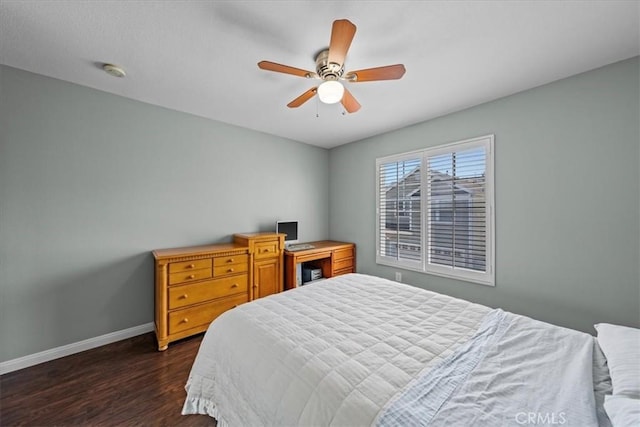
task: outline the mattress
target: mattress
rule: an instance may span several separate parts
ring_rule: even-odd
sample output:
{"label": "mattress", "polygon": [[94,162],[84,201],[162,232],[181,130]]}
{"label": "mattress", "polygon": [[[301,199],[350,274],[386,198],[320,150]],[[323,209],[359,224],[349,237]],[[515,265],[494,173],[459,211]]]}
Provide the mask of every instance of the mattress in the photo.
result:
{"label": "mattress", "polygon": [[216,418],[219,426],[390,425],[516,425],[532,416],[569,425],[597,425],[591,369],[593,341],[591,336],[411,286],[368,275],[349,274],[260,299],[226,312],[211,324],[203,340],[189,376],[183,414],[207,414]]}

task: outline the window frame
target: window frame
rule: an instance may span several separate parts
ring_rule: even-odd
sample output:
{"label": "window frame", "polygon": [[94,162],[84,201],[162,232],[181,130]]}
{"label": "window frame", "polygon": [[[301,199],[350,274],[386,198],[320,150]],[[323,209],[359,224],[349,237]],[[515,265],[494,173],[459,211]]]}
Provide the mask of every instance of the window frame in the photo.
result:
{"label": "window frame", "polygon": [[[382,265],[476,283],[489,286],[495,286],[495,174],[494,134],[487,135],[439,145],[409,152],[382,157],[376,159],[376,231],[376,263]],[[429,200],[427,172],[427,159],[434,156],[473,149],[478,147],[485,148],[485,175],[484,186],[486,210],[485,215],[485,271],[480,271],[469,269],[433,264],[429,262],[430,250],[428,236],[430,224]],[[380,167],[384,164],[393,163],[420,158],[420,238],[421,258],[419,262],[392,258],[381,255],[381,214]]]}

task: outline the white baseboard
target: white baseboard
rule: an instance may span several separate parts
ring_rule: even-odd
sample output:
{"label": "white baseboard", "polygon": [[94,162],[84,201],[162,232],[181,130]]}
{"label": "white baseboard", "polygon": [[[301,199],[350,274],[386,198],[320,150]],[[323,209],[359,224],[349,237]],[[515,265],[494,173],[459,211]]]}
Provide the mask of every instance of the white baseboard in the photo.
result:
{"label": "white baseboard", "polygon": [[14,359],[0,363],[0,375],[15,371],[49,361],[105,345],[153,331],[154,329],[154,322],[149,323],[114,332],[62,346]]}

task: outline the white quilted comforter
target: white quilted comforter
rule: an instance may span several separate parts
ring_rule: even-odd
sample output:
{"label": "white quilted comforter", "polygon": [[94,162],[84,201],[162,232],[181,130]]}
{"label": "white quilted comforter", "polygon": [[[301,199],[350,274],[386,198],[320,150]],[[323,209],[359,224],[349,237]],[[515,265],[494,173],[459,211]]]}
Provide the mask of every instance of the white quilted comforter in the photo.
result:
{"label": "white quilted comforter", "polygon": [[[216,418],[219,426],[319,426],[406,425],[400,406],[410,413],[416,412],[402,400],[425,374],[438,374],[452,368],[465,353],[478,354],[482,351],[497,353],[490,343],[480,340],[478,330],[485,328],[491,308],[372,276],[350,274],[257,300],[226,312],[212,323],[203,340],[189,377],[183,414],[207,414]],[[464,415],[457,414],[454,408],[473,400],[470,420],[483,421],[477,416],[495,404],[489,395],[487,403],[477,404],[483,388],[493,385],[493,376],[506,368],[494,360],[477,368],[483,376],[458,386],[462,393],[444,396],[441,403],[442,417],[433,417],[433,423],[447,425],[452,421],[465,423]],[[554,333],[551,339],[562,339],[568,358],[589,359],[586,374],[580,361],[575,363],[579,378],[570,378],[581,386],[591,383],[591,337],[585,334],[576,332],[569,338]],[[518,425],[517,410],[522,411],[521,420],[530,419],[530,412],[547,410],[547,420],[571,417],[562,407],[509,408],[497,406],[511,412],[507,416],[486,418],[494,425]],[[585,392],[563,385],[569,399],[578,399],[574,413],[583,414],[578,425],[596,425],[592,389]],[[525,363],[531,343],[518,336],[510,338],[511,323],[495,324],[508,342],[514,341],[522,354],[513,352],[510,363]],[[513,366],[507,369],[509,384],[497,394],[512,395],[517,389],[517,368]],[[449,378],[440,374],[440,378],[426,378],[440,391]],[[537,385],[552,396],[554,386],[550,383]],[[523,395],[530,396],[533,390],[524,388]],[[569,363],[556,358],[552,358],[553,363]],[[498,313],[500,319],[515,315]]]}

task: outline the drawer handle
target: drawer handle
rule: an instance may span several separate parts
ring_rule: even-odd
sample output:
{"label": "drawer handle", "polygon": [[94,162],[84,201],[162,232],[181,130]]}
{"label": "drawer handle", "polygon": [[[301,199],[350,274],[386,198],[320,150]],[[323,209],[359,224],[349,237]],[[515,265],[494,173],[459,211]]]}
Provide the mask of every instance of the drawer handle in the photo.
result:
{"label": "drawer handle", "polygon": [[196,276],[193,274],[192,274],[187,277],[190,279],[194,279]]}
{"label": "drawer handle", "polygon": [[189,319],[187,318],[183,318],[181,322],[182,323],[188,323]]}
{"label": "drawer handle", "polygon": [[187,267],[192,269],[195,268],[195,264],[191,264]]}
{"label": "drawer handle", "polygon": [[188,294],[184,294],[179,298],[183,299],[187,299],[188,298]]}
{"label": "drawer handle", "polygon": [[226,271],[228,272],[232,272],[235,270],[232,268],[230,268]]}
{"label": "drawer handle", "polygon": [[235,283],[233,284],[232,284],[231,288],[236,288],[239,286],[237,285],[239,284]]}
{"label": "drawer handle", "polygon": [[227,261],[227,263],[231,263],[235,261],[234,260],[233,258],[229,258]]}

